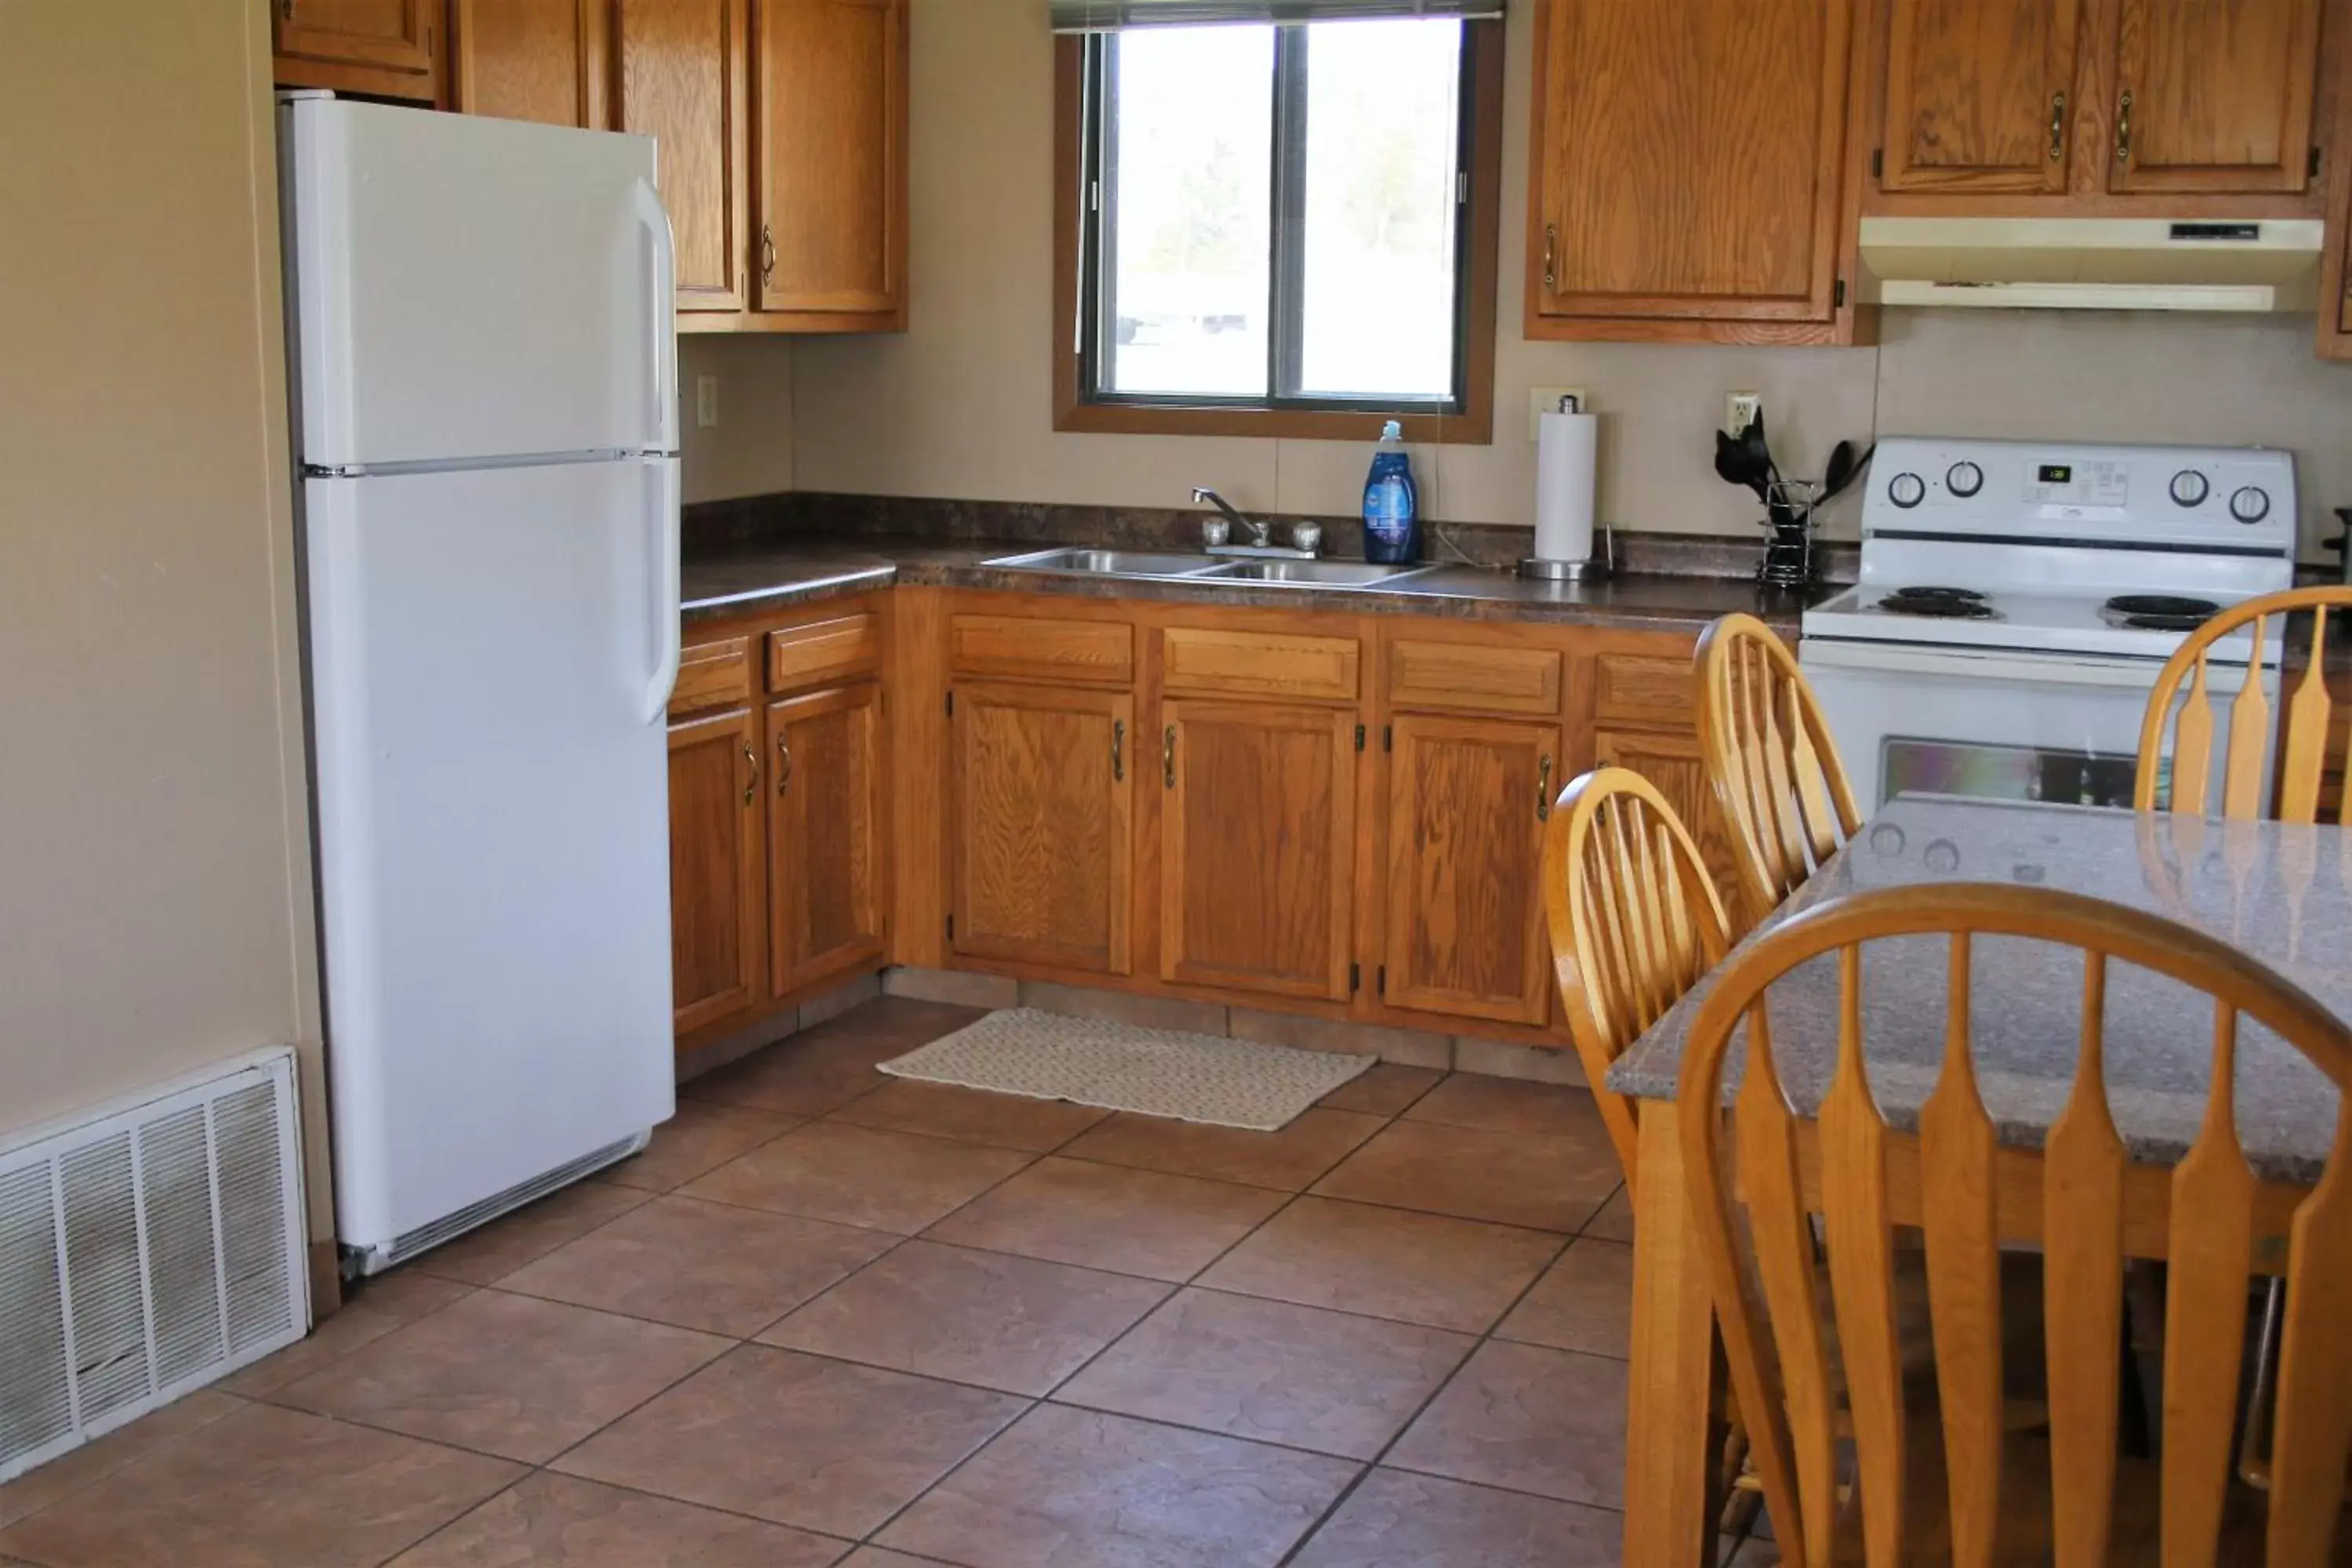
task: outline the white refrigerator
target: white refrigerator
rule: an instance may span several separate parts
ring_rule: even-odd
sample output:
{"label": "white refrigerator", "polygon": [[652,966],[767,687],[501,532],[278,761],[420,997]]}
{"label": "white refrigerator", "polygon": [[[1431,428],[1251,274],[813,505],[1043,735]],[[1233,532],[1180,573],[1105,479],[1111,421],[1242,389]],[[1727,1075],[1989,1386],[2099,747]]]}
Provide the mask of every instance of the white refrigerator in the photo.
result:
{"label": "white refrigerator", "polygon": [[279,108],[317,855],[338,1229],[348,1270],[378,1271],[633,1152],[673,1110],[665,708],[677,666],[679,541],[671,240],[649,139],[288,94]]}

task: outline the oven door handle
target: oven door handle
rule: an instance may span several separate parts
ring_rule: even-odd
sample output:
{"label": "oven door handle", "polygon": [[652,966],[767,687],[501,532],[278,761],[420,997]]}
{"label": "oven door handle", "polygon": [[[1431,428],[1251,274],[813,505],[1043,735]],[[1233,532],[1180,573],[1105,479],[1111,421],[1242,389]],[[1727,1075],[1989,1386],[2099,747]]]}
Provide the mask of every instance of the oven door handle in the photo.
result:
{"label": "oven door handle", "polygon": [[[2149,659],[2104,659],[2087,656],[1985,654],[1906,648],[1886,644],[1853,645],[1806,638],[1800,645],[1800,663],[1812,680],[1825,672],[1942,677],[2044,686],[2110,687],[2151,689],[2162,662]],[[2242,683],[2242,668],[2213,660],[2209,665],[2209,689],[2220,693],[2236,690]]]}

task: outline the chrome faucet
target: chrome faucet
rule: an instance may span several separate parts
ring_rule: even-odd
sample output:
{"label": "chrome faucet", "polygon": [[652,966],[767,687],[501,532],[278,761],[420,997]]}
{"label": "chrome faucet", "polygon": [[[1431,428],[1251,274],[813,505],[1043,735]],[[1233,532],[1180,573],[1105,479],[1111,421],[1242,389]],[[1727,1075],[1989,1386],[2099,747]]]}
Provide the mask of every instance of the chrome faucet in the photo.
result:
{"label": "chrome faucet", "polygon": [[1232,523],[1246,533],[1251,544],[1258,548],[1269,547],[1272,542],[1271,523],[1246,518],[1213,489],[1196,486],[1192,489],[1192,499],[1196,502],[1206,502],[1212,505]]}

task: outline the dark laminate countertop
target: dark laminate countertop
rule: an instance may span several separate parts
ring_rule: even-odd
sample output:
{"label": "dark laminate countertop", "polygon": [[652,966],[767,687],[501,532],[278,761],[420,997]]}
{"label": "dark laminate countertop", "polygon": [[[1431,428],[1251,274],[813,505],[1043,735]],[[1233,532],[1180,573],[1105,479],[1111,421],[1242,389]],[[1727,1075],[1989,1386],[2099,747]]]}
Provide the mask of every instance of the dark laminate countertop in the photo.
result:
{"label": "dark laminate countertop", "polygon": [[882,537],[827,539],[821,536],[731,544],[688,552],[683,563],[684,618],[688,625],[873,590],[897,583],[1221,605],[1439,616],[1467,619],[1578,623],[1622,628],[1696,631],[1725,613],[1748,612],[1792,631],[1807,596],[1761,589],[1744,579],[1633,574],[1592,584],[1545,584],[1486,567],[1449,566],[1426,571],[1391,589],[1353,590],[1178,580],[1126,579],[984,566],[989,559],[1041,549],[1036,543],[993,543]]}

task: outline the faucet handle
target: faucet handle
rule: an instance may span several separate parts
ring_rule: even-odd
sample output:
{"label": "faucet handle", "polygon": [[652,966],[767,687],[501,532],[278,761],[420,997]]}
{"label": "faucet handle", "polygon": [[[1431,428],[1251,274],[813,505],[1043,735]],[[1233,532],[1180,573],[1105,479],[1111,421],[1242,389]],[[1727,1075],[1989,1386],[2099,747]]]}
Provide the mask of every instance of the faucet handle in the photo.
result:
{"label": "faucet handle", "polygon": [[1313,521],[1304,521],[1292,523],[1290,530],[1293,547],[1311,554],[1318,552],[1322,535],[1320,524]]}

